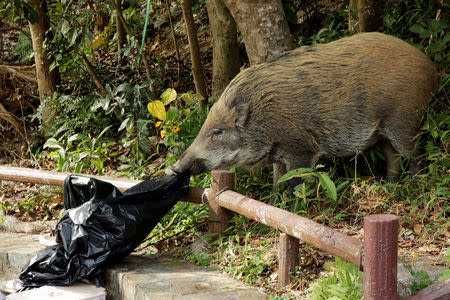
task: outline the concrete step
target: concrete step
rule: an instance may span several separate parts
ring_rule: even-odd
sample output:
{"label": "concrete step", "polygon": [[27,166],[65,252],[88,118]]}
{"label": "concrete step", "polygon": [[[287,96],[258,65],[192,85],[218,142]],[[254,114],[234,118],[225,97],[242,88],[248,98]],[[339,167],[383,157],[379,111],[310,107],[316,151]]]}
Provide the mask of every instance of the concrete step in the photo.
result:
{"label": "concrete step", "polygon": [[47,247],[39,242],[40,236],[36,235],[22,233],[0,232],[0,281],[16,279],[20,273],[23,266],[36,254]]}
{"label": "concrete step", "polygon": [[[212,299],[216,300],[227,299],[233,300],[250,299],[266,299],[266,295],[244,285],[239,282],[220,273],[185,261],[176,261],[169,257],[157,255],[137,255],[133,254],[124,259],[121,263],[115,265],[106,272],[105,280],[108,299],[119,300],[144,300],[160,299],[191,300]],[[0,281],[17,279],[23,265],[28,262],[30,258],[46,247],[39,242],[39,236],[16,233],[0,232]]]}
{"label": "concrete step", "polygon": [[254,289],[248,287],[233,279],[229,278],[218,272],[183,261],[176,261],[171,258],[166,256],[136,255],[130,255],[123,262],[107,271],[106,280],[107,284],[106,289],[114,299],[125,299],[148,300],[159,299],[188,299],[193,300],[212,299],[219,300],[266,299],[266,296]]}
{"label": "concrete step", "polygon": [[[124,259],[121,263],[115,265],[106,271],[105,281],[108,299],[121,300],[183,299],[187,300],[202,299],[266,299],[266,295],[246,286],[235,280],[226,276],[219,272],[184,261],[176,261],[170,257],[155,255],[139,255],[133,254]],[[41,236],[21,233],[0,232],[0,281],[17,279],[22,267],[36,254],[47,247],[39,242],[45,238]],[[409,294],[409,285],[413,282],[413,277],[406,269],[403,262],[398,264],[398,292],[404,296]],[[410,262],[416,271],[421,270],[427,271],[431,280],[436,281],[448,266],[433,266],[424,261]]]}

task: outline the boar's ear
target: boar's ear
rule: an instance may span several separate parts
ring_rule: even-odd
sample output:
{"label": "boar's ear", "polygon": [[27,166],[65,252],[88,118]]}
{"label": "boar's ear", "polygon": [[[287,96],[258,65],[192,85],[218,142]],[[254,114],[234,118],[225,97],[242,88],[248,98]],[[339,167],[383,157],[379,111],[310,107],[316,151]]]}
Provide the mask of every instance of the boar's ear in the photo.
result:
{"label": "boar's ear", "polygon": [[249,110],[249,105],[246,103],[242,102],[236,105],[231,109],[233,120],[234,118],[235,126],[239,127],[243,127],[245,124],[248,118]]}

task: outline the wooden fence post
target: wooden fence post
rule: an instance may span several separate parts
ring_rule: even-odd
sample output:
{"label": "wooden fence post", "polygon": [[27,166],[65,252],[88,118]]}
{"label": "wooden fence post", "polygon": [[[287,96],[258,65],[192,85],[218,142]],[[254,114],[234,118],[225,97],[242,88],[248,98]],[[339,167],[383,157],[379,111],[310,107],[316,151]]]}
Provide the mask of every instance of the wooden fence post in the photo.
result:
{"label": "wooden fence post", "polygon": [[278,286],[283,287],[290,283],[292,279],[290,275],[292,273],[295,271],[295,267],[299,265],[298,254],[299,256],[299,240],[285,233],[280,233],[279,250],[279,258],[278,281]]}
{"label": "wooden fence post", "polygon": [[393,215],[382,214],[378,215],[372,215],[364,218],[364,281],[364,300],[395,300],[399,299],[397,291],[397,267],[398,245],[399,217]]}
{"label": "wooden fence post", "polygon": [[231,220],[233,212],[229,210],[218,205],[214,197],[221,191],[225,189],[234,189],[234,172],[230,171],[220,170],[212,170],[211,175],[212,179],[210,192],[208,196],[209,199],[210,219],[213,219],[209,223],[209,233],[219,233],[225,230],[228,226],[228,222]]}

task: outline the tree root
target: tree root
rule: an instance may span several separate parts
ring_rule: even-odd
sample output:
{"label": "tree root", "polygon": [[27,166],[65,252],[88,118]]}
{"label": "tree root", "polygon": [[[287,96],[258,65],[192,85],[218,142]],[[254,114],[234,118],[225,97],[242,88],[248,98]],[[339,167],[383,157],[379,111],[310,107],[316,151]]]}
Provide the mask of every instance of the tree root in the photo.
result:
{"label": "tree root", "polygon": [[7,111],[5,107],[0,103],[0,119],[2,119],[11,124],[16,130],[22,138],[25,138],[25,134],[22,128],[17,121],[15,116],[8,111]]}
{"label": "tree root", "polygon": [[0,65],[0,74],[9,74],[14,77],[31,82],[36,83],[37,83],[36,75],[34,71],[33,71],[35,67],[34,65],[30,66],[20,66],[4,65]]}

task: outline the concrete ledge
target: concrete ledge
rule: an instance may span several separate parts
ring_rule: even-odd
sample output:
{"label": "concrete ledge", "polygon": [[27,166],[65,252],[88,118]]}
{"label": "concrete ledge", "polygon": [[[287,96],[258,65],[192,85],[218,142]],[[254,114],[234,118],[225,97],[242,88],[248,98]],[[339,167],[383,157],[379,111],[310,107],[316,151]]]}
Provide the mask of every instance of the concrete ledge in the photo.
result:
{"label": "concrete ledge", "polygon": [[[107,270],[104,279],[108,299],[117,300],[150,300],[154,299],[197,300],[205,299],[224,300],[266,299],[266,295],[244,285],[233,279],[229,278],[217,271],[213,271],[188,262],[174,261],[171,257],[155,255],[130,255],[120,263],[113,266]],[[16,279],[20,273],[23,266],[35,255],[46,247],[39,242],[39,236],[16,233],[0,232],[0,281]]]}
{"label": "concrete ledge", "polygon": [[48,246],[42,245],[39,241],[39,235],[32,235],[21,233],[0,232],[0,281],[16,279],[20,273],[23,266],[35,255],[40,251],[46,248]]}
{"label": "concrete ledge", "polygon": [[226,277],[222,273],[198,266],[189,262],[180,261],[175,261],[171,258],[166,256],[150,255],[131,255],[121,263],[108,270],[106,276],[106,287],[113,299],[133,299],[137,300],[176,299],[196,300],[205,299],[225,300],[266,299],[266,295],[244,285],[233,279]]}

